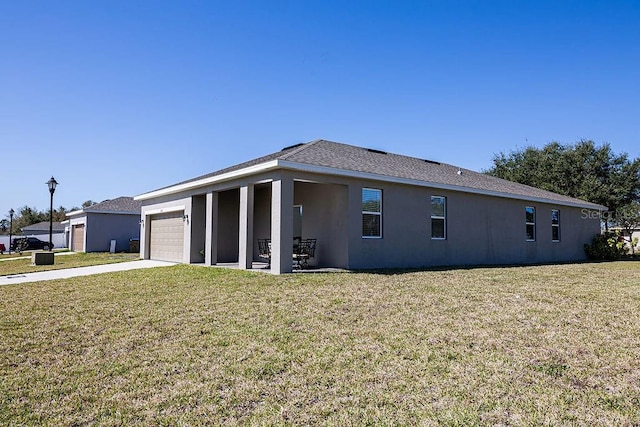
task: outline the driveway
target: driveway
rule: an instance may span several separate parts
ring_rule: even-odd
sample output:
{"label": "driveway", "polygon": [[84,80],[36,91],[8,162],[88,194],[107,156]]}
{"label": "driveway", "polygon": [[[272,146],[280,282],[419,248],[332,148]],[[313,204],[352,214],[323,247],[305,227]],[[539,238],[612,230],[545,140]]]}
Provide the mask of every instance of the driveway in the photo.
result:
{"label": "driveway", "polygon": [[4,276],[0,276],[0,286],[42,281],[71,278],[75,277],[114,272],[138,269],[159,267],[175,265],[175,263],[162,261],[148,260],[137,260],[134,261],[93,266],[64,269],[20,274]]}

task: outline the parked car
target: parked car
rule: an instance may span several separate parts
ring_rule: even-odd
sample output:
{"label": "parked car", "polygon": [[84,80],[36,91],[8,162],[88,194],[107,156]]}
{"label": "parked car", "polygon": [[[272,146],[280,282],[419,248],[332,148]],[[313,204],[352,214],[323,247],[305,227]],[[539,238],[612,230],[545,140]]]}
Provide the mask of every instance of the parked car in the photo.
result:
{"label": "parked car", "polygon": [[53,248],[53,244],[48,242],[43,241],[35,237],[22,237],[20,238],[16,238],[12,240],[10,247],[11,251],[16,251],[19,247],[21,250],[38,249],[48,249]]}

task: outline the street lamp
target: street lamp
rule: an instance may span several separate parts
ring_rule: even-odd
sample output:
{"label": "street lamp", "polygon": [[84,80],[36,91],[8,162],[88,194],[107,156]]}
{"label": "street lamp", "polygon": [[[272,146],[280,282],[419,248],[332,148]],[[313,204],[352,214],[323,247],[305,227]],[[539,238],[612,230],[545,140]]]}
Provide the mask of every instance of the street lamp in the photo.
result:
{"label": "street lamp", "polygon": [[12,222],[15,211],[11,208],[9,212],[10,219],[9,238],[9,254],[11,254],[11,250],[12,232]]}
{"label": "street lamp", "polygon": [[49,239],[49,251],[52,251],[52,226],[53,220],[52,222],[53,214],[53,195],[55,191],[56,187],[58,183],[53,176],[52,176],[50,180],[46,183],[48,186],[50,194],[50,216]]}

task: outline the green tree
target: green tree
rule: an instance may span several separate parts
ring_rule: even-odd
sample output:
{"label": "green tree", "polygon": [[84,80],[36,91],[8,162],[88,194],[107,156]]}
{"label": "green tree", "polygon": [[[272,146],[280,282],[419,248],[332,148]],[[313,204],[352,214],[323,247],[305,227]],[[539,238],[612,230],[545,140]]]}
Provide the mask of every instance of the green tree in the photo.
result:
{"label": "green tree", "polygon": [[552,142],[539,149],[535,147],[527,147],[521,150],[498,154],[493,157],[493,167],[484,172],[498,177],[607,206],[612,212],[636,200],[640,200],[640,159],[630,160],[627,153],[615,154],[608,143],[598,146],[591,140],[582,140],[572,145],[564,145],[557,142]]}
{"label": "green tree", "polygon": [[88,200],[82,203],[82,208],[86,208],[96,204],[97,203],[91,200]]}
{"label": "green tree", "polygon": [[14,230],[19,230],[24,227],[44,221],[48,221],[48,213],[40,212],[36,209],[28,206],[23,206],[18,210],[18,214],[14,218]]}
{"label": "green tree", "polygon": [[623,230],[622,237],[630,244],[632,253],[635,255],[635,247],[637,244],[637,238],[633,239],[633,231],[640,228],[640,202],[634,201],[629,204],[618,209],[615,216],[615,223]]}

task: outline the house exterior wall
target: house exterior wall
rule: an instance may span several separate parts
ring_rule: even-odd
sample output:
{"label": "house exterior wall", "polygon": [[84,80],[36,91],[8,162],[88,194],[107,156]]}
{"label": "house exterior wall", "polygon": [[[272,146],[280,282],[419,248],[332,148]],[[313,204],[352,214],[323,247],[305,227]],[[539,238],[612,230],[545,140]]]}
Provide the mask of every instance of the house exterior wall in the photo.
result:
{"label": "house exterior wall", "polygon": [[348,233],[347,224],[348,190],[347,186],[342,185],[300,182],[296,182],[294,189],[294,205],[301,205],[303,210],[302,217],[302,238],[317,238],[315,257],[309,261],[309,266],[348,268]]}
{"label": "house exterior wall", "polygon": [[[143,201],[142,218],[163,209],[183,209],[191,222],[185,225],[184,262],[193,262],[205,245],[206,225],[206,193],[217,192],[216,239],[216,263],[239,262],[240,186],[253,185],[253,229],[253,259],[258,260],[257,239],[271,236],[274,216],[272,180],[294,179],[293,204],[286,207],[289,216],[294,205],[303,205],[302,226],[303,237],[318,239],[316,257],[310,264],[321,267],[337,267],[355,269],[386,268],[411,268],[435,266],[498,264],[518,264],[585,260],[584,246],[601,230],[597,214],[592,217],[580,208],[419,186],[311,173],[274,171],[186,191],[181,193]],[[382,190],[382,238],[362,238],[362,191],[364,187]],[[447,237],[443,240],[431,239],[430,196],[445,196],[447,201]],[[525,206],[536,207],[536,241],[526,241]],[[560,209],[560,242],[552,242],[551,209]],[[141,237],[141,257],[148,258],[147,248],[148,230],[143,230]]]}
{"label": "house exterior wall", "polygon": [[271,185],[263,185],[261,186],[256,186],[255,191],[254,216],[254,238],[255,242],[253,254],[255,260],[259,260],[259,252],[257,244],[257,239],[261,239],[270,238],[271,234]]}
{"label": "house exterior wall", "polygon": [[112,214],[86,213],[85,238],[85,252],[105,252],[110,250],[110,240],[116,240],[116,252],[129,251],[129,240],[132,238],[139,238],[140,232],[139,215],[125,214]]}
{"label": "house exterior wall", "polygon": [[[191,214],[192,198],[183,194],[177,195],[178,196],[158,198],[151,201],[145,201],[141,209],[141,217],[142,221],[139,225],[140,247],[140,259],[149,259],[150,255],[149,251],[150,229],[150,218],[155,214],[181,211],[190,218]],[[189,263],[191,255],[191,234],[189,225],[185,223],[184,232],[184,245],[183,262]]]}
{"label": "house exterior wall", "polygon": [[206,218],[206,195],[201,195],[199,196],[193,196],[191,213],[188,218],[191,228],[191,240],[192,242],[190,254],[190,263],[199,263],[204,262],[204,256],[200,251],[204,251],[205,246],[206,228],[205,220]]}
{"label": "house exterior wall", "polygon": [[[415,267],[457,265],[516,264],[571,261],[587,259],[583,248],[600,230],[599,220],[587,218],[582,209],[564,206],[420,187],[374,182],[352,182],[349,188],[349,268],[356,269],[399,267]],[[381,189],[383,210],[382,227],[382,238],[361,238],[361,191],[363,187]],[[431,239],[430,196],[445,196],[447,201],[447,237],[443,240]],[[536,240],[532,242],[526,241],[525,228],[525,206],[536,207]],[[551,209],[560,209],[561,242],[551,242]]]}
{"label": "house exterior wall", "polygon": [[223,191],[219,193],[218,237],[217,239],[218,251],[218,262],[226,263],[238,261],[239,247],[239,209],[240,197],[239,190],[233,190]]}

